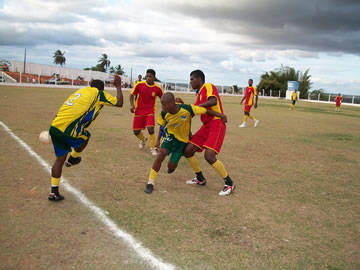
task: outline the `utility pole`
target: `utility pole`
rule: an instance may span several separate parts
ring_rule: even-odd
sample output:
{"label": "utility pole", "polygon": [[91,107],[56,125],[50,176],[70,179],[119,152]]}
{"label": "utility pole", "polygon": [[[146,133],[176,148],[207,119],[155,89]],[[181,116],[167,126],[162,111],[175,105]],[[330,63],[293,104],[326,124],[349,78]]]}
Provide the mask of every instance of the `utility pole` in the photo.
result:
{"label": "utility pole", "polygon": [[26,63],[26,49],[25,47],[24,58],[24,69],[23,73],[25,73]]}

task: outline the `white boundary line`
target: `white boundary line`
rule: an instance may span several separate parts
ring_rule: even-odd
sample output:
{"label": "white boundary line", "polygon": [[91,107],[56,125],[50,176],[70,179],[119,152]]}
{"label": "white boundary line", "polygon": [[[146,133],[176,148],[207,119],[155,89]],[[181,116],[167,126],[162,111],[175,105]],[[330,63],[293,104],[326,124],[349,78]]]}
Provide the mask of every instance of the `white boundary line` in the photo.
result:
{"label": "white boundary line", "polygon": [[[137,255],[150,264],[151,267],[164,270],[176,269],[175,266],[164,262],[160,259],[155,257],[150,250],[142,246],[142,244],[133,237],[133,236],[122,230],[109,218],[106,215],[105,211],[98,207],[85,196],[82,192],[75,188],[71,186],[66,178],[62,177],[62,185],[66,190],[74,195],[85,207],[90,209],[101,222],[111,231],[113,235],[122,240],[130,246],[134,250]],[[48,173],[51,173],[51,166],[36,153],[22,140],[18,137],[0,120],[0,124],[10,136],[16,140],[31,156],[33,156]]]}

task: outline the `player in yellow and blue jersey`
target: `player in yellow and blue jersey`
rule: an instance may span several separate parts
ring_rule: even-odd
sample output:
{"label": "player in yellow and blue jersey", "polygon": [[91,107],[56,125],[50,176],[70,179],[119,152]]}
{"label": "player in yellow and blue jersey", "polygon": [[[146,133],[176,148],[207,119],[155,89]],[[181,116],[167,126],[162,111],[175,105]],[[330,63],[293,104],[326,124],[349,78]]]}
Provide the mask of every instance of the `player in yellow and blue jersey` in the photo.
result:
{"label": "player in yellow and blue jersey", "polygon": [[[86,130],[97,117],[104,105],[123,107],[123,96],[121,88],[121,78],[115,74],[114,83],[117,89],[117,98],[104,91],[104,83],[100,80],[93,80],[89,86],[81,89],[72,94],[64,103],[61,107],[51,125],[49,130],[56,157],[56,159],[52,167],[51,178],[51,192],[48,197],[49,200],[54,201],[64,200],[64,196],[59,193],[59,187],[62,170],[64,163],[68,167],[78,164],[81,160],[80,154],[85,148],[89,142],[90,132]],[[69,152],[71,152],[69,159],[65,161]]]}
{"label": "player in yellow and blue jersey", "polygon": [[159,125],[165,127],[163,130],[165,136],[162,142],[156,158],[150,171],[149,180],[146,186],[145,191],[146,193],[151,194],[153,190],[156,177],[161,167],[161,165],[166,156],[170,154],[170,160],[168,164],[168,173],[171,173],[175,170],[180,159],[183,154],[184,149],[190,138],[191,119],[194,115],[207,114],[219,117],[225,122],[227,121],[226,115],[201,107],[192,105],[180,104],[175,103],[175,98],[173,94],[167,91],[161,98],[162,110],[157,119]]}

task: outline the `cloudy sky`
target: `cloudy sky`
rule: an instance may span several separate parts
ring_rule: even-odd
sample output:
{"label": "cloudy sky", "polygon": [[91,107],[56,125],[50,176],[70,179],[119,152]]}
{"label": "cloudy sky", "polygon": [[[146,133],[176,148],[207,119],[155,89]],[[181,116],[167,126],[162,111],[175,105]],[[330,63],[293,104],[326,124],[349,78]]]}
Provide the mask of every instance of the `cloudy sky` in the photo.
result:
{"label": "cloudy sky", "polygon": [[313,83],[312,90],[322,88],[331,93],[343,93],[360,95],[360,0],[354,0],[170,0],[61,0],[0,0],[0,59],[23,60],[24,48],[27,48],[27,62],[53,64],[52,54],[58,49],[65,51],[66,67],[81,68],[95,66],[102,53],[106,53],[114,66],[121,64],[129,77],[132,69],[134,78],[137,74],[143,74],[147,68],[154,68],[157,72],[157,77],[162,80],[174,79],[188,81],[190,72],[195,69],[202,69],[205,73],[207,81],[216,84],[245,86],[250,77],[257,84],[262,73],[284,66],[290,66],[303,72],[310,68]]}

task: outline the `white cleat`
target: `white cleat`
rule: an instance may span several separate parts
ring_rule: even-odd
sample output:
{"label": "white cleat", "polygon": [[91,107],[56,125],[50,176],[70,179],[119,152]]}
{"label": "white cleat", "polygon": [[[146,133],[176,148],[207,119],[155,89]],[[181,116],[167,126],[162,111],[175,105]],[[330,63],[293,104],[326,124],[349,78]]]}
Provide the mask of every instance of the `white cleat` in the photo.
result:
{"label": "white cleat", "polygon": [[254,127],[255,129],[260,121],[259,120],[255,120],[254,125]]}
{"label": "white cleat", "polygon": [[238,126],[241,128],[242,128],[246,127],[246,123],[244,122],[240,125]]}
{"label": "white cleat", "polygon": [[144,141],[140,141],[139,146],[140,149],[143,149],[145,146],[147,140],[148,140],[146,137]]}
{"label": "white cleat", "polygon": [[220,197],[221,196],[225,196],[230,194],[234,191],[235,187],[235,185],[232,186],[226,185],[225,184],[223,190],[219,192]]}
{"label": "white cleat", "polygon": [[151,148],[151,153],[153,156],[157,156],[158,153],[156,148]]}

